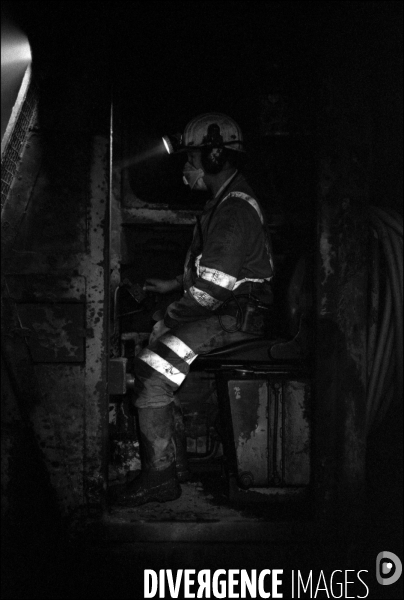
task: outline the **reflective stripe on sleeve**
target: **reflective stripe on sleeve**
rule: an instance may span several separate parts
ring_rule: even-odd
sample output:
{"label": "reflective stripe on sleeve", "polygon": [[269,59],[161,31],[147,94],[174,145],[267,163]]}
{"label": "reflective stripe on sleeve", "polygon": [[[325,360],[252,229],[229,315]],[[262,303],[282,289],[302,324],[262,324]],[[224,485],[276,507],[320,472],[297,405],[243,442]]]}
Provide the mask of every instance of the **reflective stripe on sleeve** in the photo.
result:
{"label": "reflective stripe on sleeve", "polygon": [[189,292],[196,301],[202,306],[211,310],[214,310],[219,307],[222,303],[222,301],[218,300],[207,293],[201,290],[194,286],[189,289]]}
{"label": "reflective stripe on sleeve", "polygon": [[185,343],[175,336],[170,334],[163,335],[163,336],[158,340],[172,350],[189,365],[194,361],[197,356],[190,347],[185,344]]}
{"label": "reflective stripe on sleeve", "polygon": [[166,377],[176,385],[180,386],[184,380],[186,376],[185,374],[181,372],[168,362],[154,352],[149,349],[147,349],[139,354],[137,358],[141,360],[147,364],[155,370],[160,373]]}
{"label": "reflective stripe on sleeve", "polygon": [[220,271],[216,269],[206,267],[200,265],[202,254],[196,257],[195,263],[197,276],[200,277],[221,287],[231,290],[236,282],[236,278],[226,273]]}
{"label": "reflective stripe on sleeve", "polygon": [[203,279],[207,281],[212,282],[217,285],[223,288],[231,290],[236,282],[236,278],[223,272],[216,270],[216,269],[200,266],[200,271],[199,276]]}

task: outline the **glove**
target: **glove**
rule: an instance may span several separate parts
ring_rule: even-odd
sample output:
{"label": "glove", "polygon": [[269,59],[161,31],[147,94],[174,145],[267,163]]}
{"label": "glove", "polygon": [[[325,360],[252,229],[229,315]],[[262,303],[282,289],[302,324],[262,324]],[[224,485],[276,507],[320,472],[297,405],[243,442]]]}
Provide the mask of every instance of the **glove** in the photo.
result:
{"label": "glove", "polygon": [[165,325],[163,319],[161,319],[154,325],[153,329],[149,338],[149,345],[153,343],[165,333],[171,329]]}

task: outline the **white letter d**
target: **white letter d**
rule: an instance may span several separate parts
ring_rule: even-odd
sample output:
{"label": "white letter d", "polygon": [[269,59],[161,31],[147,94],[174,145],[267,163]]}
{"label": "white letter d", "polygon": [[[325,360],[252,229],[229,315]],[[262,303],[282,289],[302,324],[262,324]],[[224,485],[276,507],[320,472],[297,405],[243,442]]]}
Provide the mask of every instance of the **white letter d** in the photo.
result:
{"label": "white letter d", "polygon": [[[158,586],[158,579],[157,575],[154,570],[148,569],[144,569],[144,598],[152,598],[156,595]],[[149,584],[151,578],[151,590]]]}

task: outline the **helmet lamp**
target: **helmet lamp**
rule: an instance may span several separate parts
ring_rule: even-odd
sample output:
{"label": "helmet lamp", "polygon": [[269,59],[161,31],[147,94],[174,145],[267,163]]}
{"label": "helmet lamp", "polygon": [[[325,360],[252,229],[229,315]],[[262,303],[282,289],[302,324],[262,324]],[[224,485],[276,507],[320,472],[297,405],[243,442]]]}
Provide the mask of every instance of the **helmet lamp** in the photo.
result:
{"label": "helmet lamp", "polygon": [[181,137],[182,137],[180,133],[176,133],[178,134],[170,135],[166,135],[162,137],[162,140],[165,148],[168,154],[171,154],[179,152],[182,150],[181,141]]}

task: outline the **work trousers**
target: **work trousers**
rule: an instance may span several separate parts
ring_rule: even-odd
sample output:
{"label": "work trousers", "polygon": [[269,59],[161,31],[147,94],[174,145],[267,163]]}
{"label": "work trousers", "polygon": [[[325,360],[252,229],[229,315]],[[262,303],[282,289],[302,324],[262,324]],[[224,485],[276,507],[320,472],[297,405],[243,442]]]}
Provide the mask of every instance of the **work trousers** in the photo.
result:
{"label": "work trousers", "polygon": [[[206,354],[213,350],[239,341],[252,339],[258,336],[241,332],[229,333],[222,328],[218,316],[214,315],[208,318],[182,324],[166,333],[140,352],[135,359],[135,404],[137,408],[158,408],[169,404],[174,401],[174,395],[188,374],[191,365],[198,355]],[[232,330],[236,329],[236,320],[234,316],[225,315],[220,318],[225,329]]]}

